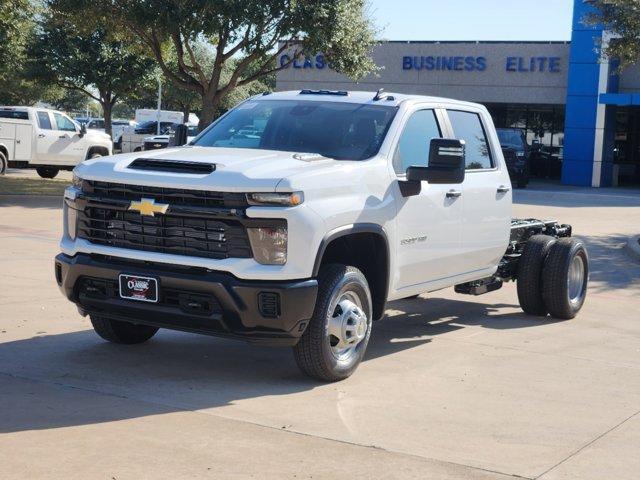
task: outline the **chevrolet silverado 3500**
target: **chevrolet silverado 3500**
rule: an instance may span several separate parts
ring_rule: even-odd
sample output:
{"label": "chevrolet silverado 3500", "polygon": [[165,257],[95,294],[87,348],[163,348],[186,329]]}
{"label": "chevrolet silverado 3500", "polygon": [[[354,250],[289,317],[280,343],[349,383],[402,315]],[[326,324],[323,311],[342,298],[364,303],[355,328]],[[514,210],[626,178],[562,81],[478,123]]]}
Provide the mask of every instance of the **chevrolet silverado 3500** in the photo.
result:
{"label": "chevrolet silverado 3500", "polygon": [[439,98],[378,93],[307,90],[267,94],[249,99],[217,120],[186,146],[86,161],[75,168],[74,184],[65,192],[63,250],[55,259],[55,276],[63,294],[90,318],[96,332],[107,341],[128,344],[144,343],[162,328],[229,337],[260,344],[292,346],[296,362],[305,374],[329,382],[350,376],[364,357],[374,321],[383,318],[387,302],[450,287],[463,294],[480,295],[500,288],[505,281],[516,281],[520,305],[527,314],[569,319],[577,315],[586,297],[589,268],[584,243],[571,238],[571,226],[533,219],[513,220],[511,184],[494,125],[486,109],[481,105]]}

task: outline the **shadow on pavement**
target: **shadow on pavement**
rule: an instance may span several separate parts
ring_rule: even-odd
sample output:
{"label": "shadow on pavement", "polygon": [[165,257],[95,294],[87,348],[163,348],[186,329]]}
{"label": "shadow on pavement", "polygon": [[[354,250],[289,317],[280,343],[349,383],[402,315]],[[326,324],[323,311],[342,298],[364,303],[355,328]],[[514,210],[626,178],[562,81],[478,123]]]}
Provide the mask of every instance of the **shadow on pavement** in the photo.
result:
{"label": "shadow on pavement", "polygon": [[[56,428],[113,421],[175,411],[212,408],[231,404],[242,399],[287,395],[313,389],[322,385],[299,374],[289,349],[252,347],[243,343],[163,330],[148,343],[136,346],[125,346],[106,343],[90,330],[57,335],[42,336],[0,344],[0,405],[0,433]],[[375,324],[374,331],[365,361],[398,353],[430,342],[434,336],[473,325],[501,329],[529,328],[548,324],[551,320],[528,317],[522,314],[496,314],[497,309],[514,305],[487,305],[466,301],[420,298],[390,303],[393,316]],[[120,397],[137,399],[130,408],[109,408],[98,405],[78,404],[83,392],[101,404],[109,402],[108,398]],[[29,394],[29,384],[35,390],[56,386],[71,399],[71,403],[49,400],[46,395]],[[37,382],[33,384],[16,379],[24,379]],[[94,392],[108,394],[96,396]]]}

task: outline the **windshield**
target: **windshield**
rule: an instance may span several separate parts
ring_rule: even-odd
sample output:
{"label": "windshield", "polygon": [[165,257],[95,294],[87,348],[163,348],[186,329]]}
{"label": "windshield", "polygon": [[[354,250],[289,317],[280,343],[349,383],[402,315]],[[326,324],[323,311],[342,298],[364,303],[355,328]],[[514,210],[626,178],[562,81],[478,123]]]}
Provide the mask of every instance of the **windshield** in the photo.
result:
{"label": "windshield", "polygon": [[497,130],[498,135],[501,145],[505,145],[522,146],[524,145],[523,133],[518,130],[501,130]]}
{"label": "windshield", "polygon": [[296,100],[261,100],[247,102],[231,111],[208,129],[193,144],[197,146],[260,149],[319,154],[331,158],[343,160],[364,160],[376,154],[397,111],[397,107],[350,103]]}

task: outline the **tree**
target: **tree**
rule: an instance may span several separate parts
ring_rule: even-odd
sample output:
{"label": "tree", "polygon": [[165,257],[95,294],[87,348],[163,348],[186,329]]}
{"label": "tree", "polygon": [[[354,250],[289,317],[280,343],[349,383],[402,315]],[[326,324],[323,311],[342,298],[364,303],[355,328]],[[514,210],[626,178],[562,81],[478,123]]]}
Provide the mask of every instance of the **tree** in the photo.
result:
{"label": "tree", "polygon": [[38,82],[28,77],[27,72],[27,48],[29,41],[35,34],[36,24],[35,19],[38,9],[36,4],[29,0],[0,0],[0,104],[9,105],[30,105],[46,96],[52,96],[55,92],[50,91],[50,85]]}
{"label": "tree", "polygon": [[624,68],[637,62],[640,58],[640,2],[636,0],[587,0],[585,1],[596,9],[586,18],[587,23],[603,25],[612,35],[610,42],[602,45],[602,54],[607,58],[615,59],[620,62],[620,68]]}
{"label": "tree", "polygon": [[[98,2],[94,0],[48,0],[52,9],[61,12],[71,12],[121,28],[131,33],[153,56],[166,77],[177,86],[196,93],[202,100],[201,127],[209,124],[225,98],[236,89],[272,74],[306,53],[323,52],[334,69],[355,79],[359,78],[376,68],[369,54],[374,41],[374,28],[366,13],[366,0],[106,0]],[[213,65],[208,73],[194,53],[194,44],[207,40],[213,53]],[[275,61],[287,50],[291,50],[288,61],[281,63]],[[223,74],[235,58],[230,76],[224,78]],[[178,61],[173,66],[170,61],[173,50]],[[294,40],[289,45],[281,40]]]}
{"label": "tree", "polygon": [[103,26],[86,32],[65,16],[53,14],[45,17],[41,23],[41,31],[30,50],[32,61],[32,71],[37,78],[52,82],[66,89],[80,91],[90,98],[100,103],[103,111],[106,132],[111,133],[112,109],[116,102],[134,92],[153,68],[154,64],[153,60],[133,50],[121,39],[111,36]]}

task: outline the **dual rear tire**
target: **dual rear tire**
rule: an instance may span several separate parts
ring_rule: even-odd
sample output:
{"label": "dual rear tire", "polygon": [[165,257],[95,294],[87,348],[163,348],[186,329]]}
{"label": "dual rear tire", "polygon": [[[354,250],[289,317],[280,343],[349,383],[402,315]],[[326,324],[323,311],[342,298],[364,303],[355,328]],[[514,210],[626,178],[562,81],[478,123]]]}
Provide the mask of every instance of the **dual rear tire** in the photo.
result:
{"label": "dual rear tire", "polygon": [[575,317],[582,307],[585,301],[588,283],[589,269],[588,256],[584,245],[581,241],[571,238],[556,239],[545,235],[535,235],[527,242],[519,261],[517,276],[517,285],[518,297],[521,307],[525,313],[537,316],[544,316],[548,314],[559,319],[571,319]]}

